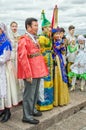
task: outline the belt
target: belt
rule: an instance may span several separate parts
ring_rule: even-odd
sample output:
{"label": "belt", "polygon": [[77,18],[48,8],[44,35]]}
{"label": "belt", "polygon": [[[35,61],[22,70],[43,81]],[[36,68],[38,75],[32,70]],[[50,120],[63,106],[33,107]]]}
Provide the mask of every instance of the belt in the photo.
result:
{"label": "belt", "polygon": [[29,59],[30,58],[36,57],[41,55],[41,53],[37,52],[39,53],[36,53],[28,55]]}

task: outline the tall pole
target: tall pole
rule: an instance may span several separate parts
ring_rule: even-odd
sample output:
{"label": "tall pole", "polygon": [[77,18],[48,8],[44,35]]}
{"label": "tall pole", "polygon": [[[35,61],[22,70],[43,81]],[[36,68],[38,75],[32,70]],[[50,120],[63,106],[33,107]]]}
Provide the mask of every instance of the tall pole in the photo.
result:
{"label": "tall pole", "polygon": [[52,24],[52,28],[57,28],[58,24],[58,9],[56,4],[55,7],[53,11]]}

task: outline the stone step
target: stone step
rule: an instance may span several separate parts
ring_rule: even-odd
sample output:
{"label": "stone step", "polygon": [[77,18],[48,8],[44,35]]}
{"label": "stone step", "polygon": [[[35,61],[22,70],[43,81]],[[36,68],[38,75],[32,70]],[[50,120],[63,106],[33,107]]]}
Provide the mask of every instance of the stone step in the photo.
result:
{"label": "stone step", "polygon": [[86,106],[86,90],[85,92],[81,92],[78,90],[75,91],[70,93],[70,102],[67,106],[59,107],[54,107],[51,111],[47,111],[43,112],[43,116],[35,118],[40,120],[40,123],[37,125],[32,125],[27,123],[23,123],[22,120],[22,105],[19,106],[15,108],[12,108],[11,112],[12,114],[11,118],[8,122],[4,123],[0,123],[0,130],[45,130],[49,127],[55,123],[56,123],[62,120],[63,119],[67,118],[80,110],[84,107]]}

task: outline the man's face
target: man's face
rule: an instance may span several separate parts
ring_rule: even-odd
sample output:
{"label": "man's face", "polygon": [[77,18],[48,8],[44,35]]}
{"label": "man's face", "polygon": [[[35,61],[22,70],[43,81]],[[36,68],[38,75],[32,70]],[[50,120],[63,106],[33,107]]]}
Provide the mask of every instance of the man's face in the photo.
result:
{"label": "man's face", "polygon": [[34,21],[33,21],[31,26],[27,25],[27,31],[32,34],[35,35],[37,34],[38,30],[38,22]]}
{"label": "man's face", "polygon": [[16,33],[17,31],[18,26],[17,25],[16,23],[12,23],[12,25],[10,27],[12,31],[12,32]]}

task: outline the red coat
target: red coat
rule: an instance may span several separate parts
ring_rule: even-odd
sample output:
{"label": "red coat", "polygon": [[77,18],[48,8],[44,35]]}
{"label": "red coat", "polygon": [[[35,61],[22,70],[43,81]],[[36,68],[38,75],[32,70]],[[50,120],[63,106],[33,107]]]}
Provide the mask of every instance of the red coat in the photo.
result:
{"label": "red coat", "polygon": [[27,36],[25,35],[21,37],[18,44],[18,51],[17,49],[18,53],[18,59],[17,57],[18,61],[18,78],[21,79],[30,78],[30,77],[34,78],[38,78],[43,77],[48,75],[48,69],[44,61],[44,59],[42,55],[41,55],[34,57],[30,58],[29,55],[36,53],[40,53],[40,50],[32,40],[33,39],[31,39]]}

